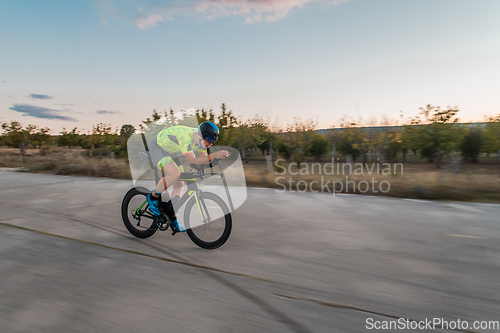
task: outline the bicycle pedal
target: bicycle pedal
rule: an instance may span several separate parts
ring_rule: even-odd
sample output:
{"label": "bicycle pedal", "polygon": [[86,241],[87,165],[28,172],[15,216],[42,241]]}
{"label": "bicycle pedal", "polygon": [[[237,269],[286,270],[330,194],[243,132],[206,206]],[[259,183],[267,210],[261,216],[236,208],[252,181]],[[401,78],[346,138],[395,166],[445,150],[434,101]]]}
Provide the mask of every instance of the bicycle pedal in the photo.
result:
{"label": "bicycle pedal", "polygon": [[177,230],[173,230],[172,235],[173,237],[178,231]]}

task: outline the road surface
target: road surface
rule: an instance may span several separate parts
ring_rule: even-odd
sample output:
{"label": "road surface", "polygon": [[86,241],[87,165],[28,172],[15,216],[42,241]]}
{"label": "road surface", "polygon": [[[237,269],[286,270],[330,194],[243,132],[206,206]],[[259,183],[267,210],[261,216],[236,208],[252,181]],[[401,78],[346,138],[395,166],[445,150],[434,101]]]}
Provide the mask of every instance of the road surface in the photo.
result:
{"label": "road surface", "polygon": [[2,279],[0,291],[0,328],[4,332],[367,332],[367,321],[380,323],[406,318],[417,321],[433,318],[473,321],[500,321],[500,205],[424,201],[364,196],[303,193],[277,193],[271,189],[249,188],[247,201],[233,215],[233,234],[221,249],[209,251],[196,247],[186,235],[159,231],[149,239],[137,239],[128,233],[121,220],[120,207],[122,197],[131,186],[131,181],[96,178],[34,174],[0,169],[0,275]]}

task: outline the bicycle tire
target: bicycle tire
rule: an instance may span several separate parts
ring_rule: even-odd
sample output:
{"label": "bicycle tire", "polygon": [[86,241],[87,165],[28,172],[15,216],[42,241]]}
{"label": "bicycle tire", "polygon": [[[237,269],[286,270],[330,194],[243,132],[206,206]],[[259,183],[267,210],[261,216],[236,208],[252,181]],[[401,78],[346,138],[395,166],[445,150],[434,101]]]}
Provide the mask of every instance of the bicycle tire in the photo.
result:
{"label": "bicycle tire", "polygon": [[203,192],[198,196],[198,200],[202,200],[206,202],[211,201],[219,206],[219,207],[223,213],[223,217],[221,217],[224,227],[220,235],[217,239],[208,241],[203,239],[204,238],[197,228],[202,227],[202,225],[191,228],[190,216],[193,209],[198,210],[195,198],[191,198],[186,205],[184,213],[184,221],[187,233],[190,239],[198,246],[205,249],[216,249],[223,245],[228,239],[230,235],[232,227],[232,219],[230,211],[223,199],[213,193],[207,192]]}
{"label": "bicycle tire", "polygon": [[158,227],[155,221],[151,219],[151,226],[148,222],[145,227],[137,228],[137,221],[133,219],[131,220],[129,216],[129,212],[133,209],[137,209],[139,207],[129,207],[130,202],[134,197],[138,195],[143,196],[145,201],[145,196],[151,192],[145,188],[131,188],[126,194],[123,199],[121,209],[122,219],[127,229],[130,233],[136,237],[141,238],[147,238],[153,235],[157,231]]}

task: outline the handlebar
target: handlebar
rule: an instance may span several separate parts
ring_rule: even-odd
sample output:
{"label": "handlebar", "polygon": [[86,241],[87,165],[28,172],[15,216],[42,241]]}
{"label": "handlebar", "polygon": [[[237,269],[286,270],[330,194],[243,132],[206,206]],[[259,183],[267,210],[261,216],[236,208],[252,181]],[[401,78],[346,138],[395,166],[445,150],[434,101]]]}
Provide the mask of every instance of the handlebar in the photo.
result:
{"label": "handlebar", "polygon": [[209,168],[211,168],[215,166],[219,163],[220,160],[215,158],[216,159],[214,159],[208,163],[203,164],[199,165],[194,163],[191,163],[190,166],[191,168],[196,170],[200,172],[204,171],[204,169]]}

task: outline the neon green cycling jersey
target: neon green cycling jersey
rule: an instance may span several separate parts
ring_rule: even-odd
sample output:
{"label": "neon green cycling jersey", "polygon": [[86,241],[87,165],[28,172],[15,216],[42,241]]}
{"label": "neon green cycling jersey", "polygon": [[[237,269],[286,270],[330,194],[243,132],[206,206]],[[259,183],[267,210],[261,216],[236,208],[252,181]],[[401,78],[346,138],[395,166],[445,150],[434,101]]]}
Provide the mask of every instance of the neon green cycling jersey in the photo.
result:
{"label": "neon green cycling jersey", "polygon": [[182,154],[196,150],[205,153],[208,151],[203,147],[200,144],[193,142],[194,131],[198,129],[181,125],[168,128],[161,131],[157,134],[157,144],[164,150],[172,156],[163,157],[158,163],[158,168],[162,169],[164,165],[173,161],[172,157],[182,156]]}

